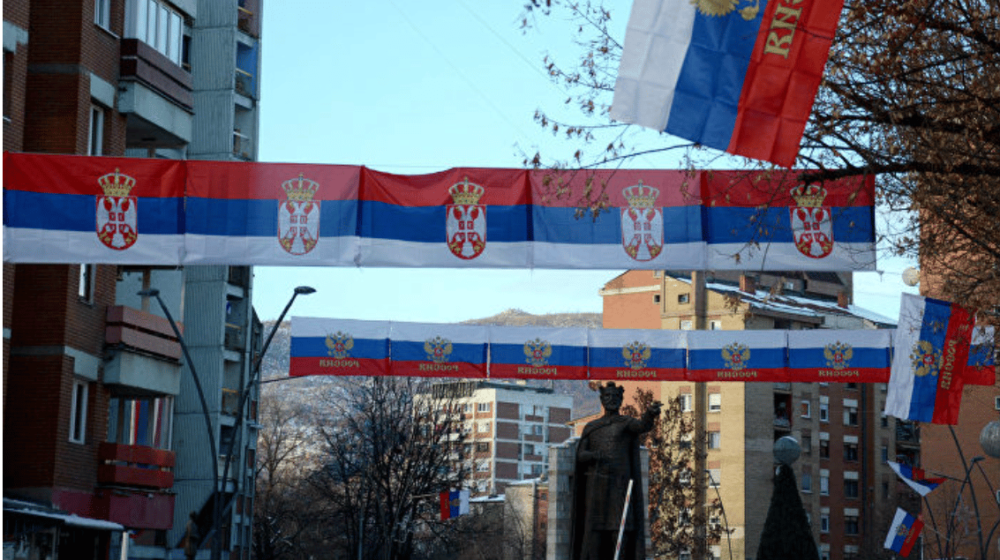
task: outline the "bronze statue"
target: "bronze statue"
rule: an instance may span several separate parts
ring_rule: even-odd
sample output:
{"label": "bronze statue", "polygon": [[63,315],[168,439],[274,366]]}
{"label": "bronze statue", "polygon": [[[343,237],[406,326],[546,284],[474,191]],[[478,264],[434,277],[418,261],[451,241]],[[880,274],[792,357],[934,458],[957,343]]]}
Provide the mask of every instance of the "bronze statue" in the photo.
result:
{"label": "bronze statue", "polygon": [[574,487],[573,550],[571,556],[572,560],[612,560],[615,554],[629,480],[634,481],[625,524],[619,560],[645,560],[645,522],[644,492],[639,455],[639,441],[641,434],[651,430],[662,406],[658,401],[653,402],[639,419],[620,415],[619,410],[623,401],[623,387],[610,383],[600,389],[600,398],[604,413],[602,417],[588,423],[584,428],[578,445]]}

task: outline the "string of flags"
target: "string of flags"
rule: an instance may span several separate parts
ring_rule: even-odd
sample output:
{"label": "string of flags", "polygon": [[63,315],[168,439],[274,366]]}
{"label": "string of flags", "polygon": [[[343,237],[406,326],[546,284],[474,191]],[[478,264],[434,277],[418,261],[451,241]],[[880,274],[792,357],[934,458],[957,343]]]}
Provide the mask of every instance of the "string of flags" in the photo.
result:
{"label": "string of flags", "polygon": [[[358,166],[124,158],[4,153],[4,261],[18,263],[99,263],[141,265],[217,265],[485,268],[756,270],[873,270],[875,266],[874,178],[858,177],[805,185],[797,179],[802,171],[581,170],[547,171],[495,168],[456,168],[426,175],[394,175]],[[606,193],[608,209],[595,216],[578,216],[578,208],[587,193]]]}

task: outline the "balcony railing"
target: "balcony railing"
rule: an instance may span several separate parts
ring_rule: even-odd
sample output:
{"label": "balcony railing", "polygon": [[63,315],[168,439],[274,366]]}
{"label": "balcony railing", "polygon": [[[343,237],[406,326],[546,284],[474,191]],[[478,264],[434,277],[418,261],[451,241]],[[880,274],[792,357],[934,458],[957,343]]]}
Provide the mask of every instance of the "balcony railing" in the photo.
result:
{"label": "balcony railing", "polygon": [[222,413],[232,416],[236,416],[238,412],[237,408],[239,403],[239,395],[237,390],[224,388],[222,390],[221,403]]}
{"label": "balcony railing", "polygon": [[225,327],[225,336],[224,345],[227,350],[241,351],[245,349],[244,339],[242,329],[237,325],[227,323]]}
{"label": "balcony railing", "polygon": [[251,158],[250,152],[252,148],[251,138],[241,133],[239,129],[233,131],[233,155],[238,158],[249,161]]}
{"label": "balcony railing", "polygon": [[238,6],[238,28],[243,32],[255,38],[259,38],[259,30],[258,19],[255,13],[246,7],[242,6]]}
{"label": "balcony railing", "polygon": [[236,67],[235,82],[234,86],[237,92],[247,97],[254,97],[254,77],[251,73]]}
{"label": "balcony railing", "polygon": [[111,442],[100,442],[98,450],[98,483],[120,486],[145,487],[159,489],[172,489],[174,476],[172,472],[175,462],[175,452],[136,445],[124,445]]}

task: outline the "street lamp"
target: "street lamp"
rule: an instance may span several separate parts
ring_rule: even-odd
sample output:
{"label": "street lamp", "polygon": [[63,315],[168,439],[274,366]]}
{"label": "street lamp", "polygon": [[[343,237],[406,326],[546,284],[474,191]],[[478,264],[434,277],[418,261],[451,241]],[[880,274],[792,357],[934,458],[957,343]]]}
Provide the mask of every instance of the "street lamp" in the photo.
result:
{"label": "street lamp", "polygon": [[[232,458],[232,454],[244,417],[243,410],[254,383],[258,380],[263,357],[272,341],[280,324],[291,307],[297,296],[315,293],[315,289],[308,286],[299,286],[294,289],[293,294],[279,316],[258,355],[254,360],[250,378],[245,387],[241,387],[241,393],[236,410],[237,415],[233,431],[234,435],[229,440],[226,452],[226,459],[221,477],[219,471],[219,456],[215,441],[215,433],[201,383],[183,337],[172,316],[159,295],[159,289],[151,288],[137,292],[140,297],[155,297],[180,344],[191,371],[200,401],[208,433],[213,465],[213,522],[207,533],[218,532],[221,526],[220,491],[220,479],[224,480],[227,477]],[[213,560],[218,560],[221,556],[221,540],[217,533],[213,538],[211,556]]]}

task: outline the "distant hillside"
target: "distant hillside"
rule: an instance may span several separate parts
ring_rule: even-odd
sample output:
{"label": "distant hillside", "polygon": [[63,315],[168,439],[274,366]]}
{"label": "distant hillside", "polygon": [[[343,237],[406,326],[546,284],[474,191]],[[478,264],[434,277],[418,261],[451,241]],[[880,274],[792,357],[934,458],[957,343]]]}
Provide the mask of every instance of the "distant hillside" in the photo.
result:
{"label": "distant hillside", "polygon": [[[494,316],[462,322],[466,324],[509,326],[566,327],[600,328],[602,324],[601,313],[559,313],[535,315],[516,309],[510,309]],[[573,418],[580,417],[599,411],[600,407],[597,395],[589,389],[586,381],[563,381],[529,380],[527,385],[539,387],[551,387],[558,393],[573,396]],[[265,380],[288,377],[290,348],[290,323],[286,321],[279,328],[262,362],[262,379]],[[290,399],[298,398],[307,399],[310,388],[328,384],[339,384],[342,378],[311,377],[285,382],[265,384],[268,390]],[[270,332],[275,322],[271,321],[264,324],[265,339]]]}

